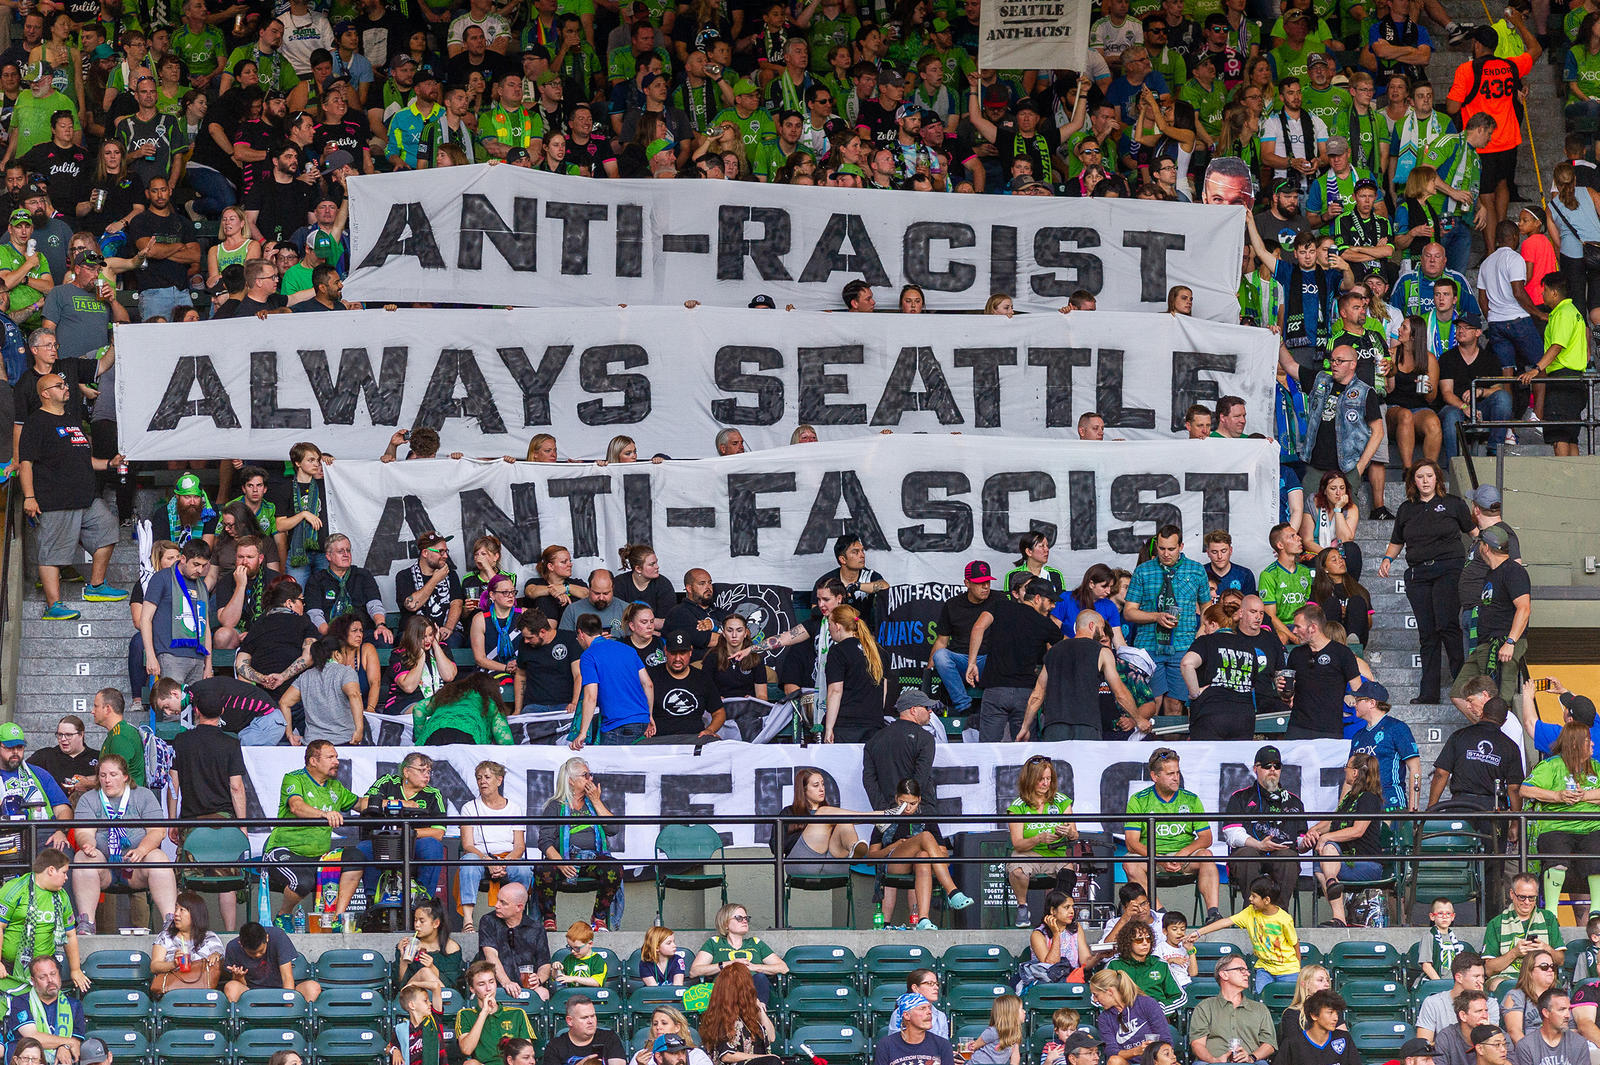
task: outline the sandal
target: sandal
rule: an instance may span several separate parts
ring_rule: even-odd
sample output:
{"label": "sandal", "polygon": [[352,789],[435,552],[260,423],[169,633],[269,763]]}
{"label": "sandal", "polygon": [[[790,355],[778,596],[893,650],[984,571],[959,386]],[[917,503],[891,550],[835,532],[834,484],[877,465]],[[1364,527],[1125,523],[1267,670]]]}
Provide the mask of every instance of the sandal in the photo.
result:
{"label": "sandal", "polygon": [[1345,891],[1344,885],[1337,879],[1330,879],[1325,882],[1324,888],[1325,890],[1325,896],[1329,901],[1341,898]]}

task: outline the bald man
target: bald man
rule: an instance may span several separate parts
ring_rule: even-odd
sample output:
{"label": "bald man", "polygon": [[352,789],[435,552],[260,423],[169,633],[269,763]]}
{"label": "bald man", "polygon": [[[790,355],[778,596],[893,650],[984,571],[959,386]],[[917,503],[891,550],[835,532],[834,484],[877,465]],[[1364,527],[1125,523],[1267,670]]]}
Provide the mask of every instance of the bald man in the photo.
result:
{"label": "bald man", "polygon": [[668,613],[663,632],[681,628],[688,631],[694,648],[694,661],[700,661],[719,639],[720,625],[728,613],[713,606],[714,584],[708,571],[696,567],[685,574],[684,582],[685,598]]}

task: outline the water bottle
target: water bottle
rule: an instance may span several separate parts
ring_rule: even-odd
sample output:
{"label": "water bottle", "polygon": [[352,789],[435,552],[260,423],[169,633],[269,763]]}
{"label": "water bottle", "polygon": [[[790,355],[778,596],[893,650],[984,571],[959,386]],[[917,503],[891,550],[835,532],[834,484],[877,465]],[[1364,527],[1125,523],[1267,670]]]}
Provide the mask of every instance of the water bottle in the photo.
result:
{"label": "water bottle", "polygon": [[294,912],[293,917],[293,928],[294,932],[303,934],[307,932],[307,919],[305,911],[303,907],[297,907]]}
{"label": "water bottle", "polygon": [[885,925],[885,916],[883,910],[882,905],[878,904],[875,908],[873,919],[873,926],[875,930],[880,931],[884,929]]}
{"label": "water bottle", "polygon": [[264,872],[258,878],[256,896],[257,922],[266,927],[271,927],[273,921],[267,877]]}
{"label": "water bottle", "polygon": [[1243,1041],[1236,1037],[1230,1040],[1229,1047],[1230,1060],[1237,1060],[1240,1053],[1243,1049]]}

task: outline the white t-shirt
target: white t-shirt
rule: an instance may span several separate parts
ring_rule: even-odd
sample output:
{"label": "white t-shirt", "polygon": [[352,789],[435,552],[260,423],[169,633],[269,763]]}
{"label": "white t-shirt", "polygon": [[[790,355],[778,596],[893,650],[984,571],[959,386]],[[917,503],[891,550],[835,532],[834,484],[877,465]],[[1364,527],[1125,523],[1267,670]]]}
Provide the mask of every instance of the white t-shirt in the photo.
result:
{"label": "white t-shirt", "polygon": [[449,26],[449,44],[465,46],[464,34],[468,25],[478,25],[483,31],[488,45],[492,46],[496,39],[510,36],[510,28],[506,20],[497,14],[490,13],[481,20],[474,19],[470,12],[457,17]]}
{"label": "white t-shirt", "polygon": [[[513,845],[513,835],[516,825],[495,825],[477,826],[463,826],[473,834],[473,841],[481,852],[492,855],[509,853]],[[491,809],[479,799],[473,799],[461,808],[462,815],[474,817],[526,817],[526,806],[515,797],[506,796],[507,804],[502,810]]]}
{"label": "white t-shirt", "polygon": [[1090,47],[1099,49],[1108,60],[1118,57],[1129,47],[1143,43],[1142,23],[1130,16],[1125,18],[1121,26],[1114,25],[1108,17],[1102,17],[1093,23],[1090,30]]}
{"label": "white t-shirt", "polygon": [[1479,267],[1478,282],[1487,299],[1486,315],[1489,322],[1504,322],[1527,316],[1525,309],[1517,302],[1512,287],[1513,282],[1527,281],[1527,264],[1516,249],[1508,246],[1500,248],[1483,260]]}
{"label": "white t-shirt", "polygon": [[312,52],[319,48],[332,49],[335,44],[329,19],[318,11],[310,11],[304,15],[297,15],[290,11],[286,10],[277,16],[283,24],[283,37],[280,51],[298,76],[304,78],[311,73],[310,59]]}
{"label": "white t-shirt", "polygon": [[[1274,154],[1294,159],[1313,160],[1317,157],[1318,147],[1327,141],[1329,134],[1325,123],[1321,118],[1308,112],[1301,112],[1309,117],[1315,144],[1308,147],[1304,141],[1304,128],[1300,118],[1287,116],[1281,109],[1262,119],[1261,139],[1264,146],[1269,143],[1274,145]],[[1276,177],[1288,176],[1287,168],[1273,171]],[[1287,144],[1282,143],[1287,130]]]}

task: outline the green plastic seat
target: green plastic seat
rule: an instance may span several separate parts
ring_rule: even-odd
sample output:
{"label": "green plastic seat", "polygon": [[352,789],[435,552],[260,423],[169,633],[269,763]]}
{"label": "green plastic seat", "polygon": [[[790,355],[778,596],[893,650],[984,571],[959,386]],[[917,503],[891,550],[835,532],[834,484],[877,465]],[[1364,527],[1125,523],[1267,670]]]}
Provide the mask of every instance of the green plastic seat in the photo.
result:
{"label": "green plastic seat", "polygon": [[[546,1011],[563,1027],[567,1000],[577,996],[586,996],[592,1001],[601,1027],[615,1029],[615,1022],[623,1013],[624,999],[618,992],[611,988],[567,987],[552,992]],[[519,1002],[524,1008],[528,1008],[528,1003]]]}
{"label": "green plastic seat", "polygon": [[[622,957],[609,948],[593,946],[591,952],[603,959],[606,966],[606,974],[604,986],[619,991],[626,992],[632,974],[627,971]],[[552,962],[564,962],[571,954],[570,949],[563,947],[552,954]]]}
{"label": "green plastic seat", "polygon": [[815,872],[793,872],[785,869],[782,903],[784,923],[790,929],[798,927],[788,918],[793,891],[814,892],[831,892],[843,888],[846,895],[845,913],[854,913],[853,888],[854,878],[850,866],[841,860],[837,866],[825,871]]}
{"label": "green plastic seat", "polygon": [[246,991],[232,1007],[231,1031],[237,1035],[251,1028],[281,1029],[297,1033],[309,1039],[314,1030],[310,1003],[298,992],[293,990],[260,988]]}
{"label": "green plastic seat", "polygon": [[[851,1025],[805,1025],[794,1029],[788,1043],[791,1053],[802,1057],[813,1056],[824,1058],[832,1065],[865,1065],[872,1057],[872,1046],[861,1028]],[[809,1050],[810,1055],[801,1049],[802,1045]]]}
{"label": "green plastic seat", "polygon": [[1094,1008],[1088,985],[1077,983],[1039,983],[1029,987],[1023,992],[1022,999],[1030,1020],[1035,1023],[1048,1021],[1055,1010],[1062,1008],[1073,1008],[1083,1012]]}
{"label": "green plastic seat", "polygon": [[[1225,959],[1245,956],[1244,949],[1232,943],[1217,941],[1201,941],[1196,944],[1196,957],[1199,976],[1213,977],[1218,964]],[[1191,1001],[1196,1001],[1191,995]]]}
{"label": "green plastic seat", "polygon": [[1337,989],[1351,1011],[1354,1018],[1363,1019],[1374,1019],[1406,1016],[1409,1000],[1405,987],[1400,981],[1379,977],[1347,977],[1338,983]]}
{"label": "green plastic seat", "polygon": [[682,1011],[682,1002],[686,986],[682,985],[642,985],[632,989],[628,995],[626,1007],[627,1016],[636,1030],[641,1024],[648,1028],[650,1017],[657,1006],[666,1005]]}
{"label": "green plastic seat", "polygon": [[164,1065],[213,1065],[227,1059],[228,1041],[224,1032],[219,1029],[169,1028],[159,1034],[153,1048],[154,1057]]}
{"label": "green plastic seat", "polygon": [[153,1002],[144,991],[133,989],[92,990],[82,998],[81,1007],[86,1026],[91,1029],[103,1027],[130,1027],[147,1035],[153,1030]]}
{"label": "green plastic seat", "polygon": [[156,1003],[154,1016],[157,1030],[190,1029],[227,1031],[231,1021],[231,1005],[221,990],[179,989],[168,992]]}
{"label": "green plastic seat", "polygon": [[1336,944],[1326,956],[1325,964],[1330,970],[1336,985],[1349,977],[1382,977],[1397,980],[1401,977],[1404,961],[1403,954],[1392,944],[1380,941],[1344,941]]}
{"label": "green plastic seat", "polygon": [[811,1025],[860,1025],[865,1011],[865,1004],[861,995],[854,987],[846,984],[831,986],[816,984],[803,984],[790,989],[782,1001],[782,1008],[787,1013],[791,1030]]}
{"label": "green plastic seat", "polygon": [[116,1062],[120,1062],[126,1065],[149,1065],[151,1057],[151,1047],[147,1034],[132,1027],[124,1027],[120,1026],[105,1028],[89,1027],[86,1037],[100,1038],[111,1051]]}
{"label": "green plastic seat", "polygon": [[1385,1021],[1357,1020],[1348,1025],[1355,1048],[1365,1063],[1383,1062],[1395,1059],[1404,1043],[1415,1035],[1415,1029],[1407,1023],[1389,1020]]}
{"label": "green plastic seat", "polygon": [[1280,1020],[1282,1013],[1289,1005],[1293,998],[1296,987],[1295,982],[1279,982],[1275,981],[1262,989],[1258,997],[1262,1004],[1267,1008],[1275,1023]]}
{"label": "green plastic seat", "polygon": [[311,1049],[319,1065],[377,1065],[386,1059],[385,1051],[386,1041],[382,1028],[364,1027],[334,1027],[320,1031]]}
{"label": "green plastic seat", "polygon": [[92,952],[82,963],[82,969],[96,989],[135,989],[147,991],[151,982],[150,957],[144,951],[121,949],[105,949]]}
{"label": "green plastic seat", "polygon": [[926,947],[914,944],[880,944],[870,948],[862,958],[862,971],[869,987],[875,987],[885,983],[894,983],[904,987],[906,977],[915,970],[923,968],[936,969],[936,955]]}
{"label": "green plastic seat", "polygon": [[1011,992],[1011,987],[1002,982],[963,981],[949,986],[941,998],[939,1006],[951,1015],[952,1024],[981,1021],[986,1022],[996,998]]}
{"label": "green plastic seat", "polygon": [[658,922],[665,924],[663,916],[665,898],[667,890],[704,891],[714,887],[719,889],[722,905],[727,905],[726,865],[722,865],[719,872],[711,872],[707,867],[715,856],[719,856],[727,844],[710,824],[664,825],[656,837],[655,846],[656,863],[654,867]]}
{"label": "green plastic seat", "polygon": [[248,868],[252,856],[249,840],[245,832],[237,827],[198,827],[188,831],[178,856],[182,860],[210,863],[209,868],[188,868],[177,871],[180,888],[197,892],[222,894],[244,890],[253,882]]}
{"label": "green plastic seat", "polygon": [[389,1004],[382,991],[371,988],[343,987],[336,986],[325,988],[310,1006],[311,1025],[315,1031],[340,1027],[381,1027],[389,1015]]}
{"label": "green plastic seat", "polygon": [[947,981],[1006,982],[1016,969],[1015,959],[1006,948],[997,944],[971,943],[967,944],[957,944],[947,948],[939,960],[939,969]]}
{"label": "green plastic seat", "polygon": [[315,965],[315,979],[324,986],[351,986],[378,989],[387,987],[390,979],[388,959],[376,950],[351,948],[325,951],[318,958]]}
{"label": "green plastic seat", "polygon": [[[888,1025],[900,995],[906,992],[903,985],[886,984],[869,990],[865,997],[868,1027],[874,1037],[881,1038],[888,1030]],[[938,1008],[945,1009],[945,1003],[941,1000]]]}
{"label": "green plastic seat", "polygon": [[277,1051],[292,1051],[301,1055],[303,1060],[309,1053],[309,1043],[304,1033],[295,1029],[273,1026],[246,1029],[235,1036],[229,1048],[234,1065],[265,1065]]}
{"label": "green plastic seat", "polygon": [[826,944],[804,944],[791,947],[783,956],[789,971],[784,979],[786,986],[791,988],[805,984],[822,984],[826,985],[845,984],[860,989],[860,960],[848,947]]}

